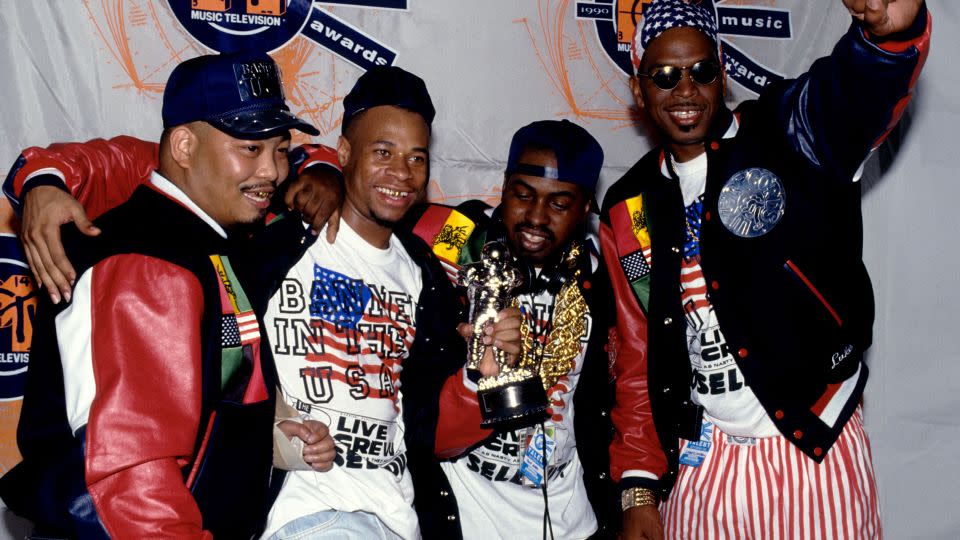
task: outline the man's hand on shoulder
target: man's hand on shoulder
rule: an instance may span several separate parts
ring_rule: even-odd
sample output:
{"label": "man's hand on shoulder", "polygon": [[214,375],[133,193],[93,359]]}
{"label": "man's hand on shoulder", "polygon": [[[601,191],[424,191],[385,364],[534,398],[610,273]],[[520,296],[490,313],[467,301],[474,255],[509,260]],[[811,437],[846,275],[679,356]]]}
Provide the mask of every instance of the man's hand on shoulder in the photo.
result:
{"label": "man's hand on shoulder", "polygon": [[623,540],[663,540],[663,531],[658,508],[653,505],[643,505],[641,506],[635,506],[626,510],[623,515],[623,531],[621,536]]}
{"label": "man's hand on shoulder", "polygon": [[854,17],[862,21],[866,29],[874,36],[882,37],[908,29],[914,21],[923,3],[923,0],[843,0],[844,5]]}
{"label": "man's hand on shoulder", "polygon": [[344,195],[343,181],[341,176],[330,167],[313,166],[306,169],[295,178],[288,180],[290,184],[287,188],[284,199],[287,208],[301,213],[303,221],[310,224],[312,230],[316,235],[327,225],[326,239],[330,243],[334,242],[339,228],[340,216],[340,210]]}
{"label": "man's hand on shoulder", "polygon": [[76,277],[76,273],[65,253],[60,233],[60,226],[72,222],[84,235],[95,236],[100,234],[100,230],[90,220],[81,204],[66,191],[52,186],[37,186],[25,194],[22,218],[21,237],[27,259],[38,285],[46,288],[53,303],[59,303],[61,296],[69,302]]}

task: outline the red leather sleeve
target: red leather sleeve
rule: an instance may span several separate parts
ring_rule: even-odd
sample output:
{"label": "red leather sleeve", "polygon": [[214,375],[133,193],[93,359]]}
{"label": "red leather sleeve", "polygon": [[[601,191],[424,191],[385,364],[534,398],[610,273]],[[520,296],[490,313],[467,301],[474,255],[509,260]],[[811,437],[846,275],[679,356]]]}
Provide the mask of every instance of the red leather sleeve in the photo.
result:
{"label": "red leather sleeve", "polygon": [[476,393],[465,387],[464,382],[464,369],[460,369],[457,373],[449,377],[445,383],[441,392],[435,446],[435,454],[441,458],[452,458],[462,454],[477,443],[492,435],[493,430],[480,428],[480,424],[482,420]]}
{"label": "red leather sleeve", "polygon": [[181,467],[187,464],[193,451],[201,413],[201,351],[200,332],[203,303],[201,286],[195,276],[182,268],[162,260],[136,255],[120,255],[107,259],[92,269],[91,344],[96,394],[91,405],[87,428],[86,479],[97,513],[112,538],[213,538],[203,529],[200,511],[185,485]]}
{"label": "red leather sleeve", "polygon": [[626,471],[642,471],[660,478],[667,469],[667,461],[662,449],[653,421],[650,405],[647,375],[647,320],[636,299],[620,265],[612,231],[608,225],[600,224],[601,249],[609,274],[617,307],[616,340],[609,344],[614,353],[613,371],[616,381],[615,389],[616,402],[611,415],[616,431],[610,450],[612,478],[618,483]]}
{"label": "red leather sleeve", "polygon": [[19,167],[12,176],[12,194],[17,200],[21,197],[25,183],[36,173],[45,169],[55,169],[61,175],[67,189],[84,207],[92,219],[127,200],[137,186],[149,180],[151,172],[158,167],[158,144],[127,136],[119,136],[108,140],[95,139],[82,143],[56,143],[46,148],[32,147],[22,151]]}

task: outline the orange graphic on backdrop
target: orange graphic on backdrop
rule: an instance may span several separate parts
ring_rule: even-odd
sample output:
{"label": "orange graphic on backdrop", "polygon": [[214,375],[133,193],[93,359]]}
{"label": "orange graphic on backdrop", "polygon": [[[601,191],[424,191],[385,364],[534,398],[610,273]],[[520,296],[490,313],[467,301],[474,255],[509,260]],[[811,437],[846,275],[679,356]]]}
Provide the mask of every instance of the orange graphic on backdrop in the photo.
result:
{"label": "orange graphic on backdrop", "polygon": [[21,457],[16,442],[16,431],[20,413],[22,406],[22,400],[0,402],[0,477],[4,474],[11,468],[21,461]]}
{"label": "orange graphic on backdrop", "polygon": [[33,322],[38,301],[34,290],[32,279],[24,275],[11,275],[0,286],[0,328],[11,328],[11,341],[10,351],[15,352],[29,352],[32,340]]}
{"label": "orange graphic on backdrop", "polygon": [[192,0],[192,7],[195,9],[209,11],[225,12],[230,9],[231,5],[230,0]]}
{"label": "orange graphic on backdrop", "polygon": [[[173,67],[184,60],[209,52],[199,44],[180,26],[165,0],[82,0],[94,30],[108,54],[107,61],[120,67],[122,80],[113,88],[130,89],[153,98],[160,99],[168,76]],[[354,76],[353,71],[340,72],[337,57],[299,36],[273,55],[283,74],[286,96],[296,114],[308,118],[321,132],[321,137],[339,129],[341,118],[335,106],[350,87],[339,79]],[[287,0],[232,0],[247,2],[247,12],[265,15],[281,15],[286,9]],[[194,0],[194,8],[222,12],[230,7],[231,2],[222,0]],[[150,50],[148,54],[142,54],[141,47],[161,45],[161,51]],[[306,142],[310,138],[298,133],[294,135],[294,142]],[[324,66],[322,70],[306,70],[307,66]]]}
{"label": "orange graphic on backdrop", "polygon": [[285,14],[286,10],[286,0],[247,0],[246,12],[250,14],[275,15],[278,16]]}
{"label": "orange graphic on backdrop", "polygon": [[622,0],[617,0],[616,23],[618,43],[631,43],[636,26],[640,22],[643,5],[650,4],[653,0]]}
{"label": "orange graphic on backdrop", "polygon": [[[638,122],[628,90],[628,78],[608,60],[595,44],[595,23],[591,21],[576,21],[570,11],[575,2],[568,0],[537,0],[537,18],[532,24],[530,19],[524,18],[514,21],[524,27],[532,44],[539,64],[549,78],[551,83],[567,103],[570,111],[562,111],[557,115],[611,121],[617,124],[615,129],[631,126]],[[594,77],[589,81],[576,80],[576,85],[570,76],[568,64],[572,61],[586,61]],[[573,28],[566,27],[572,23]]]}

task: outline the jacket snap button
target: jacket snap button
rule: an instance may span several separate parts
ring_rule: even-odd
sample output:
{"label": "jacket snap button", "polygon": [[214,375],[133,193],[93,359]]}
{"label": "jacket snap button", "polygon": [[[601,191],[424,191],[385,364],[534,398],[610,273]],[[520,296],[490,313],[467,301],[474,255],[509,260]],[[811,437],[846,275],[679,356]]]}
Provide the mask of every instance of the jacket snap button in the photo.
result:
{"label": "jacket snap button", "polygon": [[714,141],[710,143],[710,148],[715,151],[719,149],[719,143],[715,141]]}
{"label": "jacket snap button", "polygon": [[602,472],[598,474],[598,478],[602,480],[607,478],[607,474],[603,472]]}
{"label": "jacket snap button", "polygon": [[583,282],[583,288],[587,290],[589,290],[591,287],[592,286],[590,280],[589,282],[588,280]]}
{"label": "jacket snap button", "polygon": [[671,252],[679,254],[680,252],[680,251],[679,247],[673,246],[672,248],[671,246]]}
{"label": "jacket snap button", "polygon": [[704,214],[704,220],[706,221],[710,221],[712,216],[711,212],[707,211]]}
{"label": "jacket snap button", "polygon": [[779,420],[783,419],[785,414],[783,410],[776,410],[774,414],[775,418]]}
{"label": "jacket snap button", "polygon": [[746,358],[748,355],[748,350],[745,348],[740,348],[737,353],[740,358]]}
{"label": "jacket snap button", "polygon": [[667,316],[664,320],[664,325],[669,325],[673,323],[672,318],[668,317]]}
{"label": "jacket snap button", "polygon": [[448,521],[456,521],[456,516],[452,515],[448,515],[447,517]]}
{"label": "jacket snap button", "polygon": [[443,497],[447,497],[449,494],[449,492],[445,490],[441,490],[440,493],[441,496]]}
{"label": "jacket snap button", "polygon": [[601,410],[600,414],[603,418],[604,417],[608,416],[608,412],[604,410]]}
{"label": "jacket snap button", "polygon": [[800,430],[795,430],[793,433],[794,438],[797,439],[801,439],[803,435],[803,432]]}
{"label": "jacket snap button", "polygon": [[814,449],[813,452],[815,456],[820,457],[823,453],[823,452],[822,448],[818,447]]}
{"label": "jacket snap button", "polygon": [[715,290],[719,289],[719,282],[715,280],[711,282],[711,287],[714,291]]}

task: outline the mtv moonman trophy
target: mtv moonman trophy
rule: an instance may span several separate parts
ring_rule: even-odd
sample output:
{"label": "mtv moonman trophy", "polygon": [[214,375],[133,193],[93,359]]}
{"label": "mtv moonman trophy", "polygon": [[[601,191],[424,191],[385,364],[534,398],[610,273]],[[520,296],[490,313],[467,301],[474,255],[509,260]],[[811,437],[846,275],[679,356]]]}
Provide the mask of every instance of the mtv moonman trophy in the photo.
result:
{"label": "mtv moonman trophy", "polygon": [[[478,369],[486,349],[482,341],[484,326],[493,323],[499,311],[512,304],[511,292],[523,284],[522,274],[513,266],[509,251],[504,243],[493,241],[483,246],[480,261],[461,266],[458,282],[467,288],[471,304],[469,320],[473,327],[473,334],[468,343],[468,369]],[[511,367],[507,362],[506,353],[494,347],[494,356],[500,372],[495,376],[481,378],[478,383],[478,399],[481,409],[482,427],[518,427],[535,423],[545,418],[548,405],[547,397],[539,373],[538,366]]]}

